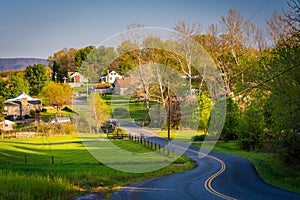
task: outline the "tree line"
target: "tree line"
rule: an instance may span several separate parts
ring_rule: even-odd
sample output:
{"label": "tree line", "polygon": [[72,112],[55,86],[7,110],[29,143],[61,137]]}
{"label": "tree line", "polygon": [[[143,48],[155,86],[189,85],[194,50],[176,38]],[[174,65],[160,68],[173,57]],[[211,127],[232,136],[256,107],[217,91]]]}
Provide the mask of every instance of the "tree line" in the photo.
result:
{"label": "tree line", "polygon": [[[48,59],[51,70],[50,80],[42,75],[38,82],[34,81],[38,75],[33,76],[31,71],[34,66],[28,67],[22,75],[18,74],[12,75],[6,83],[0,79],[0,96],[7,98],[14,96],[19,92],[26,91],[33,95],[39,95],[48,81],[63,83],[69,72],[78,71],[89,77],[90,81],[98,82],[101,74],[105,73],[107,69],[114,70],[124,76],[135,76],[136,84],[140,86],[133,94],[142,99],[145,103],[150,117],[151,112],[150,101],[156,102],[166,110],[170,109],[168,102],[170,97],[179,97],[175,93],[176,87],[184,87],[184,95],[189,97],[190,101],[196,101],[198,106],[190,119],[185,123],[197,122],[199,129],[207,130],[210,120],[210,115],[215,105],[214,98],[211,93],[212,89],[206,82],[212,78],[210,71],[210,65],[205,65],[213,62],[217,67],[226,96],[226,115],[221,137],[225,140],[237,139],[241,148],[248,150],[261,150],[281,153],[285,160],[292,163],[300,163],[300,121],[299,117],[300,103],[299,55],[300,5],[300,0],[289,0],[290,9],[281,13],[275,12],[272,19],[267,22],[269,32],[265,33],[251,21],[246,19],[236,11],[231,8],[226,16],[222,16],[219,23],[205,27],[200,23],[189,24],[181,20],[175,24],[174,30],[185,37],[178,36],[173,40],[164,40],[154,35],[145,37],[132,34],[134,29],[144,27],[140,24],[134,24],[128,27],[128,31],[122,42],[117,48],[101,46],[97,47],[89,46],[81,49],[65,48],[53,54]],[[212,60],[197,60],[195,46],[192,45],[191,41],[195,42],[203,47]],[[178,128],[178,124],[183,115],[183,105],[172,106],[178,112],[173,112],[172,121],[173,128]],[[183,84],[169,77],[176,77],[177,72],[187,80]],[[172,91],[168,90],[167,79],[172,80]],[[194,61],[203,63],[200,70],[195,66]],[[172,49],[179,53],[165,50]],[[39,66],[42,70],[44,75],[44,67]]]}

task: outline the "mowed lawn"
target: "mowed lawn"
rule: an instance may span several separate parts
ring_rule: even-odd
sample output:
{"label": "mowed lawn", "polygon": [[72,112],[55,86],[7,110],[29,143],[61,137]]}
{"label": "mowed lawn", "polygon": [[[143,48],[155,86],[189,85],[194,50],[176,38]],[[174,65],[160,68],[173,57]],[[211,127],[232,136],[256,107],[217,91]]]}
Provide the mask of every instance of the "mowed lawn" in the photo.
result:
{"label": "mowed lawn", "polygon": [[[130,98],[129,96],[121,95],[104,95],[106,96],[101,96],[107,103],[110,106],[113,113],[113,117],[116,118],[124,120],[133,120],[131,119],[138,120],[149,120],[148,117],[145,102],[138,102],[137,103],[136,98]],[[151,106],[155,104],[154,102],[150,102]],[[114,112],[118,110],[119,108],[120,112]]]}
{"label": "mowed lawn", "polygon": [[[192,142],[194,136],[199,136],[204,134],[204,131],[200,131],[186,130],[180,130],[176,131],[172,130],[171,132],[170,130],[170,139],[174,139],[178,141],[187,142]],[[166,131],[157,131],[156,134],[165,138],[168,138],[168,132]]]}
{"label": "mowed lawn", "polygon": [[[175,163],[156,171],[144,173],[127,173],[113,169],[101,163],[91,155],[80,140],[93,140],[97,139],[99,135],[85,135],[81,137],[77,135],[72,136],[61,136],[30,139],[14,139],[0,142],[0,199],[69,199],[75,196],[94,191],[101,191],[109,195],[118,187],[144,179],[152,177],[164,175],[192,168],[194,165],[192,161],[186,158],[180,157]],[[114,143],[121,148],[137,153],[141,152],[150,152],[150,150],[140,145],[128,140],[115,140]],[[186,165],[176,165],[177,162],[182,163]]]}

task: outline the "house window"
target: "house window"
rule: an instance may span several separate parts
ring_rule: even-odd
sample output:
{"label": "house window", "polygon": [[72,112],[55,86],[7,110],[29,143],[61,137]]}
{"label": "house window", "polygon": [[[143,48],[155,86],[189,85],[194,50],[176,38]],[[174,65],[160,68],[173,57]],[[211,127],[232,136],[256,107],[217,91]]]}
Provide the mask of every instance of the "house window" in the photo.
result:
{"label": "house window", "polygon": [[112,77],[110,77],[110,80],[112,80]]}

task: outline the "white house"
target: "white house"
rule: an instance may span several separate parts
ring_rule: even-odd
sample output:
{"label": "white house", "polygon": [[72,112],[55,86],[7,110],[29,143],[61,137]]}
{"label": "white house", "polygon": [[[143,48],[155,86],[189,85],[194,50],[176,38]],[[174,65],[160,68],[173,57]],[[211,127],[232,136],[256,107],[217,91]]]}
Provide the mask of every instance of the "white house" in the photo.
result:
{"label": "white house", "polygon": [[117,78],[121,79],[123,77],[116,72],[117,71],[111,70],[110,71],[106,71],[108,72],[100,77],[100,81],[106,83],[114,83],[116,79]]}

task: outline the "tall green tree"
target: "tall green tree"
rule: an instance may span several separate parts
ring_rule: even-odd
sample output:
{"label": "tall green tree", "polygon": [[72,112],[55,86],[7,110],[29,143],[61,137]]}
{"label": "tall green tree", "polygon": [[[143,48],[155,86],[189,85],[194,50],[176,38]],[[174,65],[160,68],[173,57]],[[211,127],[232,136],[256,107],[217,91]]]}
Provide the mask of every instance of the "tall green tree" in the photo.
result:
{"label": "tall green tree", "polygon": [[227,105],[226,106],[226,115],[225,122],[221,135],[222,139],[226,141],[235,139],[236,135],[237,137],[238,130],[239,114],[239,110],[237,104],[230,98],[229,97],[226,101]]}
{"label": "tall green tree", "polygon": [[3,96],[1,97],[6,98],[7,94],[6,93],[6,84],[2,77],[0,77],[0,96]]}
{"label": "tall green tree", "polygon": [[12,98],[17,96],[21,94],[22,92],[29,93],[29,84],[27,80],[24,77],[23,73],[19,72],[18,73],[9,75],[8,80],[6,86],[6,98]]}
{"label": "tall green tree", "polygon": [[79,71],[82,64],[86,59],[88,56],[95,48],[94,46],[88,46],[77,50],[76,54],[75,54],[76,70],[77,71]]}
{"label": "tall green tree", "polygon": [[242,149],[249,150],[256,150],[260,148],[263,144],[263,136],[265,124],[263,115],[264,113],[261,107],[260,106],[253,103],[243,112],[241,120],[239,120],[238,131],[238,133],[239,143]]}
{"label": "tall green tree", "polygon": [[28,82],[30,87],[29,90],[30,95],[38,95],[46,84],[48,80],[48,79],[46,71],[46,66],[42,64],[36,64],[32,66],[28,66],[25,70],[25,75],[24,73],[25,78]]}

